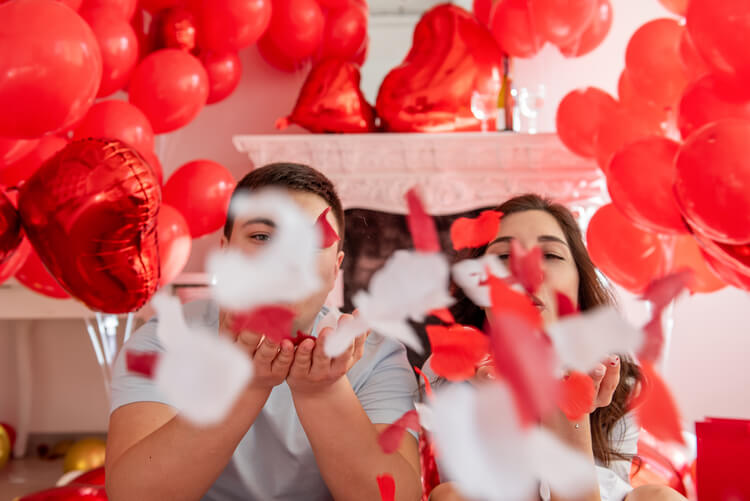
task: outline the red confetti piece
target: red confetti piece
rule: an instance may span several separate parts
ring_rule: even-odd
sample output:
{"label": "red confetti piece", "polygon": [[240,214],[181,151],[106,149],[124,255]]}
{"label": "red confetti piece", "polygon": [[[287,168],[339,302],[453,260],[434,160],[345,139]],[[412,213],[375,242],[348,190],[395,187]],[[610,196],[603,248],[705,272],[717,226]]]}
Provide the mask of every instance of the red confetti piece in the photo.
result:
{"label": "red confetti piece", "polygon": [[454,325],[449,327],[438,325],[427,325],[426,329],[432,348],[432,357],[430,363],[431,367],[436,374],[452,381],[462,381],[472,378],[475,374],[477,365],[488,355],[490,348],[489,337],[475,328],[461,325]]}
{"label": "red confetti piece", "polygon": [[126,364],[128,371],[139,374],[152,380],[159,360],[160,354],[154,351],[140,351],[126,350]]}
{"label": "red confetti piece", "polygon": [[441,308],[443,309],[432,310],[429,314],[436,317],[443,322],[447,324],[454,324],[455,320],[450,310],[446,308]]}
{"label": "red confetti piece", "polygon": [[243,331],[248,331],[259,334],[263,334],[273,341],[279,343],[284,339],[292,339],[290,334],[292,329],[292,324],[295,314],[291,309],[285,307],[275,306],[262,306],[245,313],[233,313],[229,328],[233,333],[238,334]]}
{"label": "red confetti piece", "polygon": [[692,270],[684,269],[655,280],[650,283],[643,294],[642,299],[652,302],[653,312],[651,319],[643,328],[645,335],[644,343],[637,355],[640,361],[652,362],[658,359],[663,348],[664,338],[662,323],[663,310],[680,294],[687,289],[694,274]]}
{"label": "red confetti piece", "polygon": [[527,296],[511,289],[505,280],[497,278],[488,272],[488,276],[487,283],[490,287],[490,296],[492,307],[492,311],[497,314],[505,312],[510,312],[518,316],[535,328],[541,329],[542,325],[542,319],[539,311]]}
{"label": "red confetti piece", "polygon": [[326,249],[332,246],[341,239],[329,222],[326,215],[330,212],[330,207],[327,207],[319,216],[316,222],[316,226],[319,230],[322,236],[322,241],[321,248]]}
{"label": "red confetti piece", "polygon": [[419,433],[420,429],[419,417],[415,409],[406,412],[403,416],[393,423],[388,426],[378,437],[378,442],[384,453],[391,454],[397,451],[405,433],[409,428]]}
{"label": "red confetti piece", "polygon": [[318,339],[313,336],[306,334],[303,332],[298,330],[297,333],[296,337],[291,339],[292,343],[296,346],[297,346],[307,339],[311,339],[314,341],[318,341],[316,340]]}
{"label": "red confetti piece", "polygon": [[497,234],[499,230],[502,213],[495,211],[484,211],[476,218],[466,218],[462,217],[457,219],[452,223],[450,231],[451,239],[455,250],[459,250],[467,248],[476,248],[487,244],[493,240]]}
{"label": "red confetti piece", "polygon": [[435,457],[435,453],[433,445],[428,438],[426,433],[420,433],[419,445],[422,482],[424,496],[423,499],[428,499],[430,492],[441,483],[441,481]]}
{"label": "red confetti piece", "polygon": [[572,421],[579,420],[590,412],[595,396],[596,391],[593,381],[589,375],[577,371],[573,371],[559,382],[558,405],[567,418]]}
{"label": "red confetti piece", "polygon": [[406,198],[408,209],[407,223],[414,243],[415,249],[422,252],[440,252],[441,248],[435,223],[433,218],[425,211],[421,200],[415,188],[411,188],[406,194]]}
{"label": "red confetti piece", "polygon": [[514,397],[521,426],[530,426],[537,422],[554,404],[558,387],[557,380],[554,375],[555,359],[554,347],[541,333],[541,319],[538,311],[530,302],[527,297],[512,290],[501,280],[494,277],[489,277],[492,301],[491,346],[496,368],[508,384]]}
{"label": "red confetti piece", "polygon": [[535,247],[527,252],[515,238],[511,242],[511,249],[509,263],[509,269],[513,276],[517,278],[527,292],[531,293],[535,293],[544,280],[544,274],[542,266],[542,251],[540,247]]}
{"label": "red confetti piece", "polygon": [[423,379],[425,386],[425,392],[428,398],[432,398],[433,397],[433,393],[432,386],[430,381],[427,377],[421,370],[421,369],[415,366],[414,365],[414,369],[417,374]]}
{"label": "red confetti piece", "polygon": [[632,402],[630,406],[637,414],[640,425],[659,440],[684,444],[681,428],[679,412],[674,399],[666,384],[649,362],[641,362],[642,377],[640,393]]}
{"label": "red confetti piece", "polygon": [[559,292],[556,292],[557,308],[557,313],[558,319],[568,316],[577,314],[581,311],[576,307],[568,296]]}
{"label": "red confetti piece", "polygon": [[381,497],[381,501],[395,501],[395,482],[391,474],[384,474],[377,476],[377,481]]}

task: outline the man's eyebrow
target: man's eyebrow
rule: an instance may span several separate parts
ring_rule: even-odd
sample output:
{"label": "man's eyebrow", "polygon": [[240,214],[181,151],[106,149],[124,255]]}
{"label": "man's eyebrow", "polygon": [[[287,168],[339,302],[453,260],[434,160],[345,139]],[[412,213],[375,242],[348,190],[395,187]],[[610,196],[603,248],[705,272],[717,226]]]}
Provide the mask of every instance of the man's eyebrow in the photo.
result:
{"label": "man's eyebrow", "polygon": [[270,227],[275,228],[276,226],[275,222],[269,219],[263,218],[254,218],[256,219],[251,219],[246,221],[242,224],[242,228],[255,224],[263,224]]}
{"label": "man's eyebrow", "polygon": [[[537,240],[540,242],[553,242],[560,243],[566,246],[568,246],[567,242],[560,238],[552,235],[540,235]],[[497,238],[488,244],[488,247],[500,242],[508,243],[513,240],[513,236],[504,236]]]}

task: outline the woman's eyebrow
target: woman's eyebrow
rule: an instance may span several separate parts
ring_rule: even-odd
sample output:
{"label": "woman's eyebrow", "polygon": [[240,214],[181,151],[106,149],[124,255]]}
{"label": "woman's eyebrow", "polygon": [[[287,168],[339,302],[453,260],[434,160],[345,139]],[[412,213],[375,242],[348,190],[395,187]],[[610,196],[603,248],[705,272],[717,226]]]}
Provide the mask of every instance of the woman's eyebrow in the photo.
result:
{"label": "woman's eyebrow", "polygon": [[[567,242],[560,238],[552,235],[540,235],[537,240],[540,242],[553,242],[560,243],[566,246],[568,246]],[[495,239],[487,245],[489,247],[496,243],[504,242],[508,242],[512,241],[514,237],[510,236],[503,236]]]}

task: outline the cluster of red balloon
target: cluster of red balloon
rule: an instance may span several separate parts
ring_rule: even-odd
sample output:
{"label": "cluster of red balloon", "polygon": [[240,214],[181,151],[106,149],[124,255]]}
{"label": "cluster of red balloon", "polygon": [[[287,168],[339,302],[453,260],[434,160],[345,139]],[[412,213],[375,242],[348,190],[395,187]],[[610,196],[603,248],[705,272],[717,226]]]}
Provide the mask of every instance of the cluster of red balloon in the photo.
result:
{"label": "cluster of red balloon", "polygon": [[[237,51],[256,42],[269,26],[272,0],[7,0],[0,3],[0,52],[7,55],[0,62],[0,196],[0,283],[12,276],[33,290],[52,297],[65,298],[72,294],[94,308],[93,298],[80,297],[77,287],[65,281],[50,256],[22,237],[19,245],[11,245],[22,235],[13,229],[18,225],[8,209],[16,206],[17,192],[34,178],[35,188],[25,188],[43,198],[65,183],[46,177],[63,157],[54,157],[74,141],[92,137],[121,141],[137,151],[136,157],[157,177],[157,188],[163,184],[162,166],[154,150],[154,134],[170,132],[189,123],[205,105],[219,101],[233,92],[239,81],[241,69]],[[208,160],[197,160],[180,169],[170,178],[157,224],[162,285],[174,279],[187,263],[193,238],[218,230],[223,220],[234,181],[226,168]],[[79,172],[74,177],[106,192],[124,180],[107,178],[110,185]],[[95,102],[125,88],[129,93],[129,101],[106,99]],[[158,272],[138,260],[131,263],[137,275],[147,268],[158,278]],[[68,175],[73,160],[68,154],[64,169],[58,173]],[[33,237],[29,222],[23,221],[30,238],[44,240],[39,236]],[[152,209],[158,210],[160,195],[154,194]],[[126,177],[131,171],[123,164],[118,172]],[[196,164],[200,171],[198,180],[191,177]],[[78,241],[65,248],[91,244]],[[132,298],[116,308],[135,304]],[[62,245],[61,235],[56,235],[55,245]],[[69,150],[83,154],[72,143]],[[147,281],[154,277],[144,275],[139,279]],[[114,302],[118,295],[112,294],[108,300]],[[40,169],[47,173],[34,177]],[[110,167],[118,162],[109,158]],[[136,270],[139,261],[144,270]],[[60,202],[54,195],[51,203]],[[100,311],[113,311],[111,306]]]}
{"label": "cluster of red balloon", "polygon": [[478,19],[490,29],[503,51],[511,57],[530,58],[540,51],[546,42],[554,44],[565,57],[579,57],[590,52],[600,45],[608,33],[612,23],[612,8],[610,0],[474,0],[473,9]]}
{"label": "cluster of red balloon", "polygon": [[750,165],[747,160],[750,137],[750,55],[744,50],[743,39],[750,30],[750,7],[743,0],[724,0],[718,3],[707,0],[660,0],[669,10],[686,16],[686,21],[664,18],[648,22],[633,34],[626,49],[626,64],[618,85],[619,100],[598,89],[588,88],[571,92],[561,102],[557,112],[557,129],[560,139],[572,151],[584,157],[596,159],[606,175],[612,204],[600,210],[592,219],[587,235],[595,262],[614,281],[635,292],[641,292],[652,277],[683,267],[695,270],[692,292],[711,292],[728,284],[750,290]]}

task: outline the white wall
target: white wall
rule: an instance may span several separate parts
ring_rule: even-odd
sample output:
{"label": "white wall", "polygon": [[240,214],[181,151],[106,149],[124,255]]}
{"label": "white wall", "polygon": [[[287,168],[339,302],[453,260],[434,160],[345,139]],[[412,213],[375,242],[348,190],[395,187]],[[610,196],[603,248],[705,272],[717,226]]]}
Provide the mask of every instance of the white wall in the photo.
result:
{"label": "white wall", "polygon": [[[732,288],[707,296],[697,296],[685,299],[676,308],[674,334],[666,374],[688,422],[710,415],[750,417],[750,400],[747,396],[750,374],[742,369],[750,338],[746,317],[750,307],[750,295]],[[234,151],[230,141],[231,135],[247,133],[272,133],[275,119],[290,113],[305,75],[300,73],[289,75],[270,68],[252,47],[242,53],[244,74],[238,90],[226,101],[204,109],[195,121],[183,129],[159,139],[157,147],[167,175],[184,162],[203,157],[223,163],[238,177],[251,168],[247,158]],[[35,432],[66,431],[98,431],[106,429],[107,406],[99,372],[82,321],[40,322],[33,338],[35,393],[31,430]],[[631,33],[644,21],[666,14],[656,0],[614,0],[615,22],[609,37],[597,52],[578,60],[564,60],[549,46],[533,60],[516,62],[514,78],[518,86],[531,86],[544,81],[548,93],[540,121],[541,130],[553,131],[555,105],[564,94],[578,86],[597,85],[613,92],[624,60],[624,48]],[[367,97],[373,101],[380,82],[389,68],[399,63],[409,49],[415,16],[391,17],[371,19],[369,60],[363,69],[363,88]],[[8,323],[0,322],[0,422],[16,420],[15,347]],[[219,237],[213,234],[196,242],[188,270],[201,270],[205,252]],[[629,316],[643,318],[642,306],[627,298],[624,302]],[[302,133],[299,128],[292,126],[287,133]]]}

